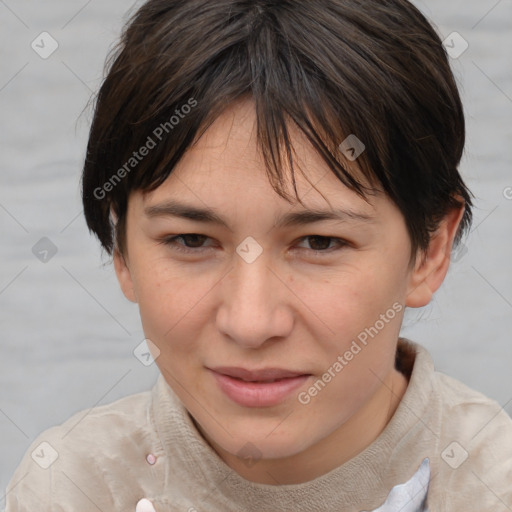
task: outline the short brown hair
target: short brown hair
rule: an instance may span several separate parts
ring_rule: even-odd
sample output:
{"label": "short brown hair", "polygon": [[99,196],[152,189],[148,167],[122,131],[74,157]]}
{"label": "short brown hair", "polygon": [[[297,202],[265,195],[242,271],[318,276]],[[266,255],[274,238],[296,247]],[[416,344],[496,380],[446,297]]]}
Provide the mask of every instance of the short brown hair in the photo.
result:
{"label": "short brown hair", "polygon": [[[363,197],[371,191],[347,171],[347,160],[337,147],[351,133],[367,146],[357,163],[368,182],[382,188],[404,215],[414,254],[428,246],[431,234],[451,208],[466,205],[456,242],[471,223],[471,195],[457,170],[465,143],[465,120],[458,91],[442,42],[426,18],[407,0],[149,0],[134,14],[125,27],[119,43],[107,61],[108,72],[96,99],[82,179],[82,194],[86,223],[110,255],[116,246],[124,253],[126,212],[130,193],[135,190],[150,191],[162,184],[201,131],[206,129],[226,107],[245,95],[254,99],[258,126],[258,140],[273,188],[283,197],[282,149],[293,172],[293,153],[289,135],[289,122],[301,129],[340,181]],[[167,133],[141,160],[131,161],[134,152],[153,136],[158,126]],[[110,216],[111,209],[119,219],[115,227]]]}

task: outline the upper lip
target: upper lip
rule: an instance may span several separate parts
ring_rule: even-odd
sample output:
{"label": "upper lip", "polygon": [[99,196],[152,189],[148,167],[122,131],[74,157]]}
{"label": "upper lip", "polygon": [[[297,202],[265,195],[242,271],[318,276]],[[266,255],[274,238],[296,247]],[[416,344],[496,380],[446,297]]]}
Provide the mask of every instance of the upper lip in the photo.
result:
{"label": "upper lip", "polygon": [[291,378],[306,375],[305,373],[292,371],[278,368],[269,368],[257,370],[250,370],[239,367],[216,367],[210,369],[215,372],[220,374],[247,381],[263,381],[287,378]]}

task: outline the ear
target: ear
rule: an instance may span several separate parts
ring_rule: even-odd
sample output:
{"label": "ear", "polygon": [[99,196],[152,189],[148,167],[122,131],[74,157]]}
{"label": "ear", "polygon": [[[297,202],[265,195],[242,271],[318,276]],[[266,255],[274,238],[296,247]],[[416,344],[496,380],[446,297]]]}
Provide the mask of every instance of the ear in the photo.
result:
{"label": "ear", "polygon": [[454,241],[459,225],[464,213],[465,208],[463,206],[459,208],[454,208],[444,217],[435,233],[432,236],[428,247],[425,252],[418,252],[418,258],[413,271],[411,272],[405,305],[408,307],[417,308],[425,306],[430,302],[433,295],[441,285],[444,280],[448,270],[450,262],[450,257]]}
{"label": "ear", "polygon": [[128,300],[132,302],[137,303],[137,298],[134,290],[132,276],[128,265],[123,255],[119,251],[118,249],[114,249],[113,260],[115,270],[119,283],[124,295]]}

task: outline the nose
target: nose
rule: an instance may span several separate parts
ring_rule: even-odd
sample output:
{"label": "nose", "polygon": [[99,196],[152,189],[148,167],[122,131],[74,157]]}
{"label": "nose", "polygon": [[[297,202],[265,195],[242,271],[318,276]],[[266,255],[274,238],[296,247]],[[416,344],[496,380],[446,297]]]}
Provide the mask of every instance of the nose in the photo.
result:
{"label": "nose", "polygon": [[267,259],[263,255],[250,264],[241,258],[235,259],[234,266],[221,283],[221,292],[222,302],[218,310],[216,319],[218,329],[225,335],[240,345],[246,348],[257,348],[264,344],[267,340],[281,338],[288,336],[293,328],[294,317],[290,299],[293,294],[284,283],[284,277],[270,267]]}

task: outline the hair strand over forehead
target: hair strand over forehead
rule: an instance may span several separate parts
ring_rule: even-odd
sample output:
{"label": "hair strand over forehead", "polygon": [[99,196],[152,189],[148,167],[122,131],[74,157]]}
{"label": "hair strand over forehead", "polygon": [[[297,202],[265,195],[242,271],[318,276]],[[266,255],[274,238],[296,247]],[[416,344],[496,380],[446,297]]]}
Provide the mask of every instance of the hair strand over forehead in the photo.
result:
{"label": "hair strand over forehead", "polygon": [[[292,169],[292,182],[296,194],[291,126],[301,130],[335,175],[345,185],[365,198],[374,186],[383,190],[403,213],[414,250],[427,248],[431,234],[451,208],[466,206],[456,241],[471,224],[471,196],[458,171],[465,140],[465,125],[462,105],[448,59],[438,35],[422,14],[406,0],[314,0],[149,0],[131,17],[107,63],[107,75],[97,96],[82,177],[84,212],[89,229],[96,234],[105,250],[111,254],[115,245],[123,252],[128,199],[132,191],[152,191],[165,181],[186,151],[229,105],[244,97],[253,99],[256,112],[258,140],[272,187],[284,198],[284,165]],[[370,189],[349,172],[348,160],[338,147],[349,135],[355,135],[366,147],[356,162]],[[127,168],[133,153],[151,138],[155,144],[146,156]],[[118,219],[115,229],[110,219],[111,210]]]}

